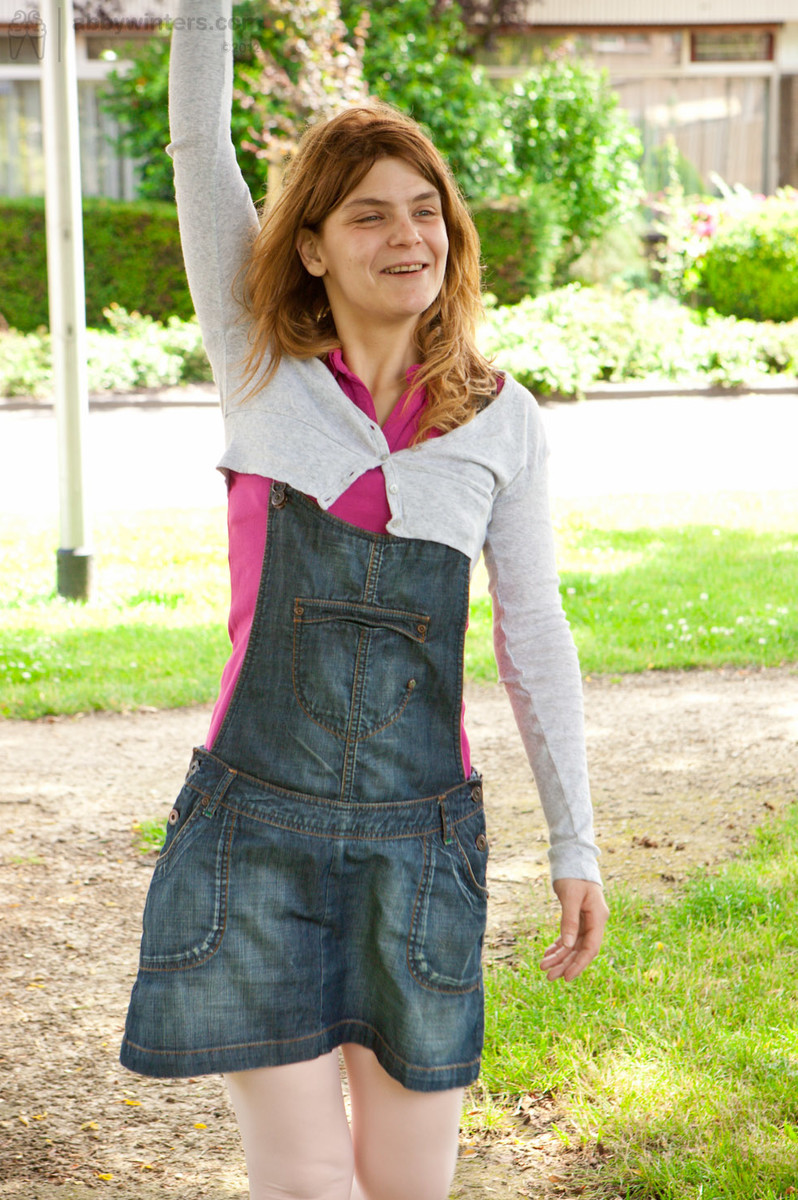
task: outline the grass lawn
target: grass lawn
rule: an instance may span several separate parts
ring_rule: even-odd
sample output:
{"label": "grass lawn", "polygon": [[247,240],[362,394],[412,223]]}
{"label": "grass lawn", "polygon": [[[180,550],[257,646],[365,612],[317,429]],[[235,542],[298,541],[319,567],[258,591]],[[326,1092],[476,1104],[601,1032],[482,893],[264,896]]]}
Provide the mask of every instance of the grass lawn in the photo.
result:
{"label": "grass lawn", "polygon": [[[52,528],[35,522],[5,519],[0,524],[0,716],[30,718],[58,712],[178,706],[212,700],[229,646],[225,630],[228,596],[224,519],[222,511],[172,511],[100,520],[96,527],[95,592],[89,605],[74,604],[53,596],[56,535]],[[798,659],[798,510],[782,496],[770,498],[731,497],[673,498],[665,509],[660,499],[621,498],[590,509],[564,508],[555,515],[564,602],[586,674],[737,664],[774,665]],[[495,679],[487,580],[481,566],[474,579],[466,660],[466,673],[473,679]]]}
{"label": "grass lawn", "polygon": [[573,1185],[585,1184],[584,1196],[631,1200],[785,1200],[798,1194],[798,1033],[795,1016],[798,982],[798,807],[786,819],[760,831],[754,847],[717,877],[698,876],[679,901],[658,906],[614,893],[612,918],[603,952],[585,975],[569,986],[552,987],[537,968],[546,940],[521,946],[514,966],[487,970],[487,1031],[481,1083],[496,1097],[524,1095],[533,1080],[535,1091],[556,1093],[569,1127],[561,1136],[600,1151],[600,1165],[574,1169]]}

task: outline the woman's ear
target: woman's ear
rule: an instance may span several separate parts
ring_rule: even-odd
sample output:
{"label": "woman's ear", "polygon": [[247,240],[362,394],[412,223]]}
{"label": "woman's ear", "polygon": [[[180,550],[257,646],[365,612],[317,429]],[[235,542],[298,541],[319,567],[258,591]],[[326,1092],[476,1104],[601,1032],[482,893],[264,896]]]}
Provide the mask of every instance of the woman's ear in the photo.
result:
{"label": "woman's ear", "polygon": [[303,264],[308,272],[315,277],[322,277],[327,271],[321,253],[317,235],[310,228],[302,228],[297,239],[296,248]]}

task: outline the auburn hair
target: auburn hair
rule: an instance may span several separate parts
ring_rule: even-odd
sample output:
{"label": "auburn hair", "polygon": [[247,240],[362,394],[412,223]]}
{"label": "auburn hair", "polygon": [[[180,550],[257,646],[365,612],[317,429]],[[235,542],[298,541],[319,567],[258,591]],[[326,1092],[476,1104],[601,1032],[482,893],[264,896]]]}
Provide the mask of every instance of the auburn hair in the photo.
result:
{"label": "auburn hair", "polygon": [[311,126],[305,133],[286,173],[279,197],[265,209],[242,276],[241,300],[250,316],[250,350],[245,362],[244,389],[250,396],[271,378],[284,355],[304,359],[321,356],[341,346],[322,281],[306,270],[295,247],[303,227],[318,233],[328,215],[344,201],[378,160],[389,156],[402,159],[433,185],[440,195],[449,248],[443,283],[438,297],[418,318],[414,336],[421,368],[414,378],[414,389],[426,388],[427,399],[414,441],[421,441],[432,428],[444,433],[468,421],[497,394],[497,377],[488,360],[476,349],[476,329],[482,314],[480,248],[476,229],[447,164],[417,123],[386,104],[379,102],[348,109],[330,119]]}

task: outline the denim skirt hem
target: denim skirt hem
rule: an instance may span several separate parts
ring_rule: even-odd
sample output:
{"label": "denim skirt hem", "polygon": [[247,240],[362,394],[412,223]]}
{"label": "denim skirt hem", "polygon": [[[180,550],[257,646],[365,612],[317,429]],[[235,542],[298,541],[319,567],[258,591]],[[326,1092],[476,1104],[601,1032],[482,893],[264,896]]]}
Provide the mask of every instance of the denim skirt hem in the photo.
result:
{"label": "denim skirt hem", "polygon": [[146,901],[138,975],[131,996],[121,1057],[123,1065],[141,1074],[164,1078],[219,1073],[311,1060],[351,1041],[371,1049],[387,1072],[410,1090],[431,1091],[466,1086],[477,1077],[485,1027],[481,956],[487,906],[486,871],[487,849],[481,783],[477,775],[425,798],[388,795],[375,803],[342,802],[290,792],[240,772],[200,748],[174,807]]}
{"label": "denim skirt hem", "polygon": [[469,1086],[479,1075],[480,1055],[467,1062],[425,1068],[408,1062],[391,1048],[376,1029],[362,1021],[342,1021],[332,1027],[308,1036],[281,1043],[260,1042],[189,1051],[154,1051],[124,1039],[120,1058],[123,1065],[135,1073],[153,1077],[174,1078],[226,1073],[312,1060],[348,1043],[355,1043],[373,1051],[381,1065],[389,1075],[410,1090],[429,1092]]}

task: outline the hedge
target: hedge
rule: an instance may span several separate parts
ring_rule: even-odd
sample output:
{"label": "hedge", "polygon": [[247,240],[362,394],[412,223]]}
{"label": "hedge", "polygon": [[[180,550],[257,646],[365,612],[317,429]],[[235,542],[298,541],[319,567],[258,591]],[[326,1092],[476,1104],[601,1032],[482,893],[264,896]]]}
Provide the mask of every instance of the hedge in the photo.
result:
{"label": "hedge", "polygon": [[[194,313],[184,270],[175,206],[165,202],[123,202],[99,199],[83,200],[83,229],[86,281],[86,316],[89,327],[107,327],[102,312],[112,304],[165,321],[172,315],[187,319]],[[562,232],[548,198],[542,193],[524,200],[477,207],[473,214],[482,243],[486,288],[504,305],[548,289]],[[0,224],[4,232],[0,246],[0,276],[3,280],[0,313],[11,327],[26,332],[49,325],[44,207],[42,199],[1,199]]]}
{"label": "hedge", "polygon": [[[142,312],[162,321],[173,315],[186,319],[194,313],[184,269],[175,206],[163,202],[125,202],[86,198],[83,203],[83,228],[86,286],[86,317],[89,327],[104,327],[103,310],[115,303],[128,310]],[[11,327],[25,332],[49,325],[44,202],[39,198],[0,200],[0,225],[4,233],[0,242],[0,276],[3,280],[0,313]]]}

